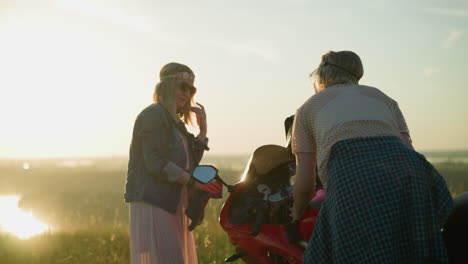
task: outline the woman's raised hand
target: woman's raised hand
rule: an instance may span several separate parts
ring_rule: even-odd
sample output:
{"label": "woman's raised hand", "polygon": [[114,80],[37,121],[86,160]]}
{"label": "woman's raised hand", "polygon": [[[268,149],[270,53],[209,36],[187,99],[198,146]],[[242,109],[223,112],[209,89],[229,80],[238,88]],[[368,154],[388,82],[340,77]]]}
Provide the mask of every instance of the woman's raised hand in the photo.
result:
{"label": "woman's raised hand", "polygon": [[202,138],[200,139],[204,139],[206,137],[207,129],[207,121],[206,114],[204,106],[197,102],[196,104],[200,107],[191,107],[190,110],[195,113],[197,121],[197,125],[199,126],[200,130],[200,135]]}
{"label": "woman's raised hand", "polygon": [[194,184],[194,188],[199,190],[207,192],[211,194],[215,194],[221,191],[222,190],[222,186],[221,184],[213,180],[209,182],[205,184],[204,184],[197,182]]}

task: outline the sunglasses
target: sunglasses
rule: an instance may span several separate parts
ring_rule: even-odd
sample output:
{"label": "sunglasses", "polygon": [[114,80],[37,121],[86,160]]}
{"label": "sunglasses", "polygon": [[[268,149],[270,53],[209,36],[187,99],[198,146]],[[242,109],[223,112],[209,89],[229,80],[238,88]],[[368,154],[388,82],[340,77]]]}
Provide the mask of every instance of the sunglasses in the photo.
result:
{"label": "sunglasses", "polygon": [[191,94],[193,94],[196,89],[195,87],[186,82],[181,82],[178,86],[178,87],[181,91],[185,93],[188,92]]}

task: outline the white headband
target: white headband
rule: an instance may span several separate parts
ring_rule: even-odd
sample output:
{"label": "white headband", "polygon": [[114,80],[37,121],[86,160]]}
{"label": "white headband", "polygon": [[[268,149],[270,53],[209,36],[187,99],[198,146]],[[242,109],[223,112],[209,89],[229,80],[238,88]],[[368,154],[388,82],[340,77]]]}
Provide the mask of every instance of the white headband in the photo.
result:
{"label": "white headband", "polygon": [[195,76],[192,74],[188,72],[179,72],[174,74],[165,76],[160,79],[162,80],[167,78],[171,78],[175,77],[181,80],[185,81],[189,80],[193,80]]}

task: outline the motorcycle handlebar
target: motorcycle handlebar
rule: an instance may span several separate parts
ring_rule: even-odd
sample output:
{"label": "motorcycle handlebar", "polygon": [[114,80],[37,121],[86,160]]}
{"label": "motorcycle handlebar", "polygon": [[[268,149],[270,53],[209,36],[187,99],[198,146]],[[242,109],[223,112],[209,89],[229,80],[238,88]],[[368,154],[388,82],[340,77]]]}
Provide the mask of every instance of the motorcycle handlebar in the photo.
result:
{"label": "motorcycle handlebar", "polygon": [[235,186],[227,184],[219,175],[216,175],[216,179],[220,181],[221,183],[227,187],[228,191],[229,192],[233,192],[235,190]]}

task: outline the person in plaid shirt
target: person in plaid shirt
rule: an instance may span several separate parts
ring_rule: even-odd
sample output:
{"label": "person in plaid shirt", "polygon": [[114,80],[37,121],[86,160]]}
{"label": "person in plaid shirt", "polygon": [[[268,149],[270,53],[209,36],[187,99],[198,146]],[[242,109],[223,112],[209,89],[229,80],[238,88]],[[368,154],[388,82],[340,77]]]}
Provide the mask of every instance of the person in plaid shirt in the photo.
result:
{"label": "person in plaid shirt", "polygon": [[312,236],[304,253],[304,263],[447,263],[447,254],[443,241],[441,229],[453,206],[453,201],[444,179],[428,161],[413,148],[408,127],[397,102],[376,88],[358,84],[365,71],[358,55],[350,51],[330,52],[322,56],[320,65],[313,72],[315,95],[311,96],[296,112],[292,135],[292,150],[296,157],[297,166],[296,181],[294,187],[293,221],[299,220],[303,214],[312,194],[318,176],[327,190],[327,197],[323,204]]}

